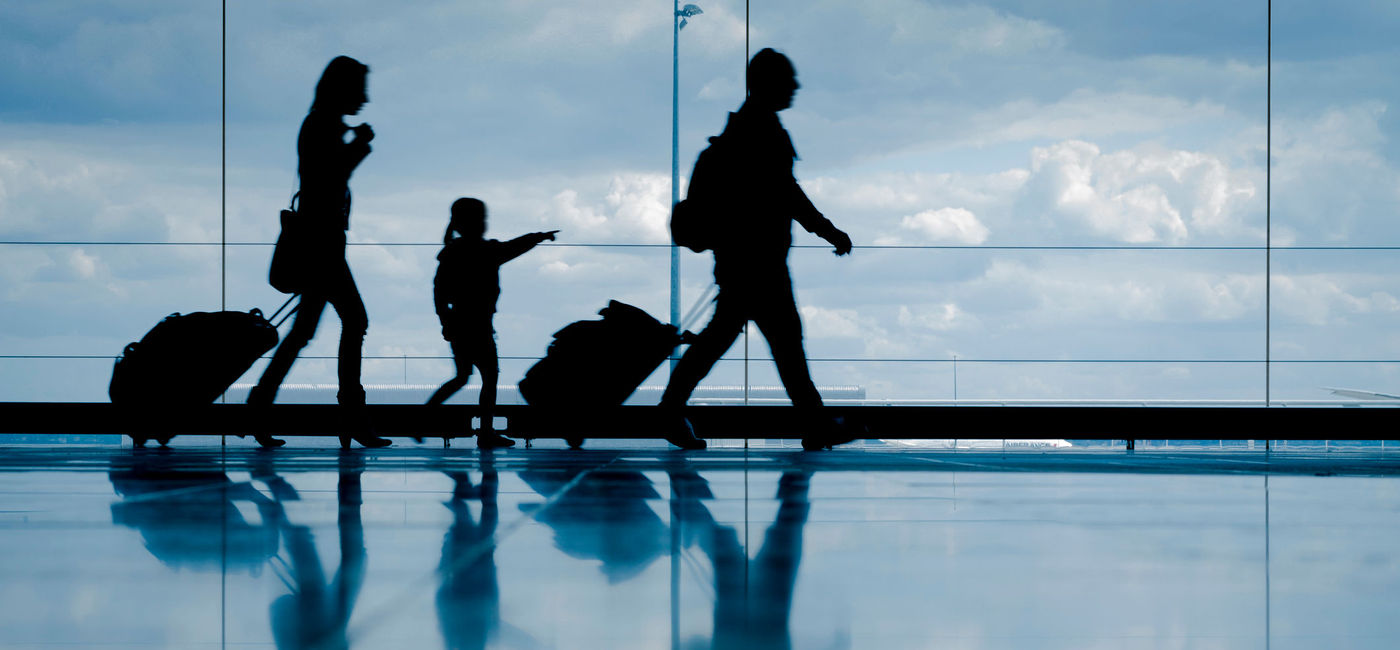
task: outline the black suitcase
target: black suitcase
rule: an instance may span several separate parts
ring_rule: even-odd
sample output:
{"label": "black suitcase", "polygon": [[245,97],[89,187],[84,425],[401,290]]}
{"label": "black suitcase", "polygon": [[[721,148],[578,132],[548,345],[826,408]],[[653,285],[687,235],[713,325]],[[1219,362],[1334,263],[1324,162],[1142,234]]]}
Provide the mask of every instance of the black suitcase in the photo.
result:
{"label": "black suitcase", "polygon": [[[639,308],[615,300],[599,312],[603,319],[575,322],[556,332],[543,358],[529,369],[518,385],[520,393],[527,403],[535,406],[592,408],[621,405],[637,388],[689,335],[668,324],[661,323]],[[583,438],[565,438],[574,447],[581,446]]]}
{"label": "black suitcase", "polygon": [[[113,404],[143,407],[158,407],[165,410],[212,403],[258,359],[276,346],[279,340],[277,326],[295,311],[295,306],[275,325],[257,309],[246,312],[227,311],[172,314],[161,321],[139,341],[128,344],[116,361],[109,387],[109,396]],[[294,296],[273,314],[273,319],[291,304]],[[144,445],[146,438],[132,435],[134,443]],[[169,441],[169,437],[156,438],[162,445]]]}

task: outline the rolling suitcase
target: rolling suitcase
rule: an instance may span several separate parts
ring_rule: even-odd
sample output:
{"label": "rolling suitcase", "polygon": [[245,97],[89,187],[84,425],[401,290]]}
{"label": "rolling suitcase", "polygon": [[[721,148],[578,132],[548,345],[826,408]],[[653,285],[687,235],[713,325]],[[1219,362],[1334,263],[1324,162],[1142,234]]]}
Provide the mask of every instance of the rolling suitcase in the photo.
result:
{"label": "rolling suitcase", "polygon": [[[227,311],[172,314],[161,321],[139,341],[128,344],[116,361],[109,387],[109,396],[113,404],[143,407],[159,407],[162,411],[212,403],[258,359],[276,346],[279,340],[277,327],[296,311],[296,307],[286,310],[297,296],[292,296],[271,317],[275,318],[287,311],[275,325],[256,308],[248,312]],[[144,445],[146,438],[132,434],[133,441],[139,446]],[[156,438],[163,446],[169,437]]]}
{"label": "rolling suitcase", "polygon": [[[615,300],[599,312],[603,319],[575,322],[555,333],[544,358],[531,367],[519,383],[519,391],[527,403],[535,406],[592,408],[621,405],[636,389],[689,335],[668,324],[661,323],[639,308]],[[584,439],[573,437],[565,439],[574,448],[580,447]]]}

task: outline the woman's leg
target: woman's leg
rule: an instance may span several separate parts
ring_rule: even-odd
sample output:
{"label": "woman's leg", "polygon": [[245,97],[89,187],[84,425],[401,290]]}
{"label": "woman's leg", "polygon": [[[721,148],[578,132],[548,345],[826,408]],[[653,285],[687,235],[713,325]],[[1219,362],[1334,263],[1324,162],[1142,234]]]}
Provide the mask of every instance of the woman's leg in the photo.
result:
{"label": "woman's leg", "polygon": [[315,333],[326,304],[326,298],[315,295],[302,295],[291,329],[286,337],[277,348],[272,359],[261,376],[257,384],[250,392],[247,400],[249,404],[272,404],[281,385],[300,352],[310,341]]}
{"label": "woman's leg", "polygon": [[[309,343],[317,328],[326,304],[324,297],[304,294],[301,298],[291,329],[286,337],[277,348],[272,359],[256,385],[249,393],[246,403],[258,405],[272,404],[281,385],[301,350]],[[254,437],[262,447],[280,447],[286,442],[266,434],[259,434]]]}
{"label": "woman's leg", "polygon": [[351,437],[365,447],[384,447],[392,444],[390,440],[374,435],[372,424],[359,407],[365,406],[365,393],[360,380],[363,343],[368,324],[367,316],[364,305],[348,265],[342,260],[329,279],[328,302],[335,308],[342,323],[338,357],[338,376],[339,388],[337,399],[342,406],[349,407],[356,412],[348,415],[347,424],[354,433],[340,436],[342,447],[349,448]]}
{"label": "woman's leg", "polygon": [[348,265],[342,260],[340,269],[331,277],[326,299],[335,309],[342,323],[342,329],[339,346],[338,363],[339,391],[337,397],[339,404],[353,406],[365,404],[365,395],[361,380],[361,368],[363,344],[368,325],[366,309]]}

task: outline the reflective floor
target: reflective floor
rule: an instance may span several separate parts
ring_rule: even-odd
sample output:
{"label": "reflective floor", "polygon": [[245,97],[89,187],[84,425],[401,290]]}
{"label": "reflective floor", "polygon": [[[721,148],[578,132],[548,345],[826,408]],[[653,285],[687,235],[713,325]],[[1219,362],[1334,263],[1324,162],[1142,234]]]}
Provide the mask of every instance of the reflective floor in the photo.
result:
{"label": "reflective floor", "polygon": [[153,648],[1395,648],[1400,640],[1400,461],[1379,453],[1158,452],[1036,453],[852,450],[810,454],[785,450],[718,450],[690,455],[658,449],[513,450],[483,455],[472,449],[394,448],[373,452],[291,447],[272,452],[238,448],[127,449],[0,446],[0,648]]}

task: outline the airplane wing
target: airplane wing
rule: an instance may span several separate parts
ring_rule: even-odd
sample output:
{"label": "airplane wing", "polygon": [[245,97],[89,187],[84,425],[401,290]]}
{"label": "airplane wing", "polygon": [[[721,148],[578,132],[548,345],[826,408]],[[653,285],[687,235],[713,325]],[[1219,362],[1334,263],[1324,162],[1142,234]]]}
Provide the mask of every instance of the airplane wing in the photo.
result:
{"label": "airplane wing", "polygon": [[1325,387],[1323,388],[1338,396],[1347,397],[1364,400],[1400,400],[1400,395],[1396,395],[1363,390],[1342,388]]}

